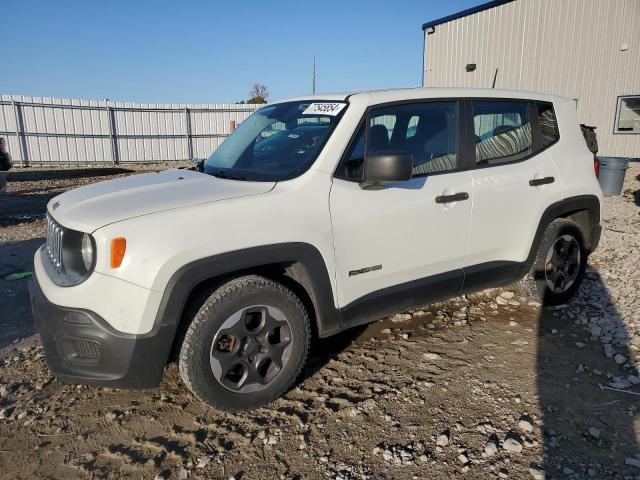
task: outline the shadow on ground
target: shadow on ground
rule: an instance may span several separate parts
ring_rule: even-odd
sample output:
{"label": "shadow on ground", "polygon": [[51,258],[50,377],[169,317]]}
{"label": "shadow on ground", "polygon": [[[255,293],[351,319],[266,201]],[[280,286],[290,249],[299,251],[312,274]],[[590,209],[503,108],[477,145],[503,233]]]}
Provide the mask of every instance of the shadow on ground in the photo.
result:
{"label": "shadow on ground", "polygon": [[32,194],[14,197],[0,198],[0,227],[11,227],[22,223],[34,221],[45,217],[47,203],[54,197],[65,191],[62,189],[55,189],[45,193]]}
{"label": "shadow on ground", "polygon": [[31,311],[27,283],[28,279],[12,280],[3,280],[10,274],[22,272],[31,272],[33,268],[33,255],[39,246],[44,242],[43,238],[0,244],[0,349],[14,341],[35,334],[36,330]]}
{"label": "shadow on ground", "polygon": [[299,385],[322,369],[328,362],[350,346],[366,331],[369,325],[363,325],[342,332],[329,338],[321,339],[317,339],[312,345],[307,362],[299,378],[295,385]]}
{"label": "shadow on ground", "polygon": [[[627,376],[637,374],[632,363],[617,364],[613,357],[618,354],[627,359],[633,358],[627,346],[604,347],[617,338],[622,345],[628,345],[628,336],[621,315],[597,271],[589,269],[578,294],[564,309],[542,308],[539,325],[537,380],[540,406],[542,412],[544,451],[543,466],[548,478],[556,476],[573,475],[572,471],[582,479],[592,469],[597,478],[621,478],[637,474],[636,467],[625,465],[625,459],[640,453],[635,426],[638,415],[639,397],[628,393],[604,388],[619,382],[622,387]],[[596,334],[601,333],[605,337],[594,335],[588,341],[573,327],[574,321]],[[576,432],[580,432],[581,442],[575,442]]]}

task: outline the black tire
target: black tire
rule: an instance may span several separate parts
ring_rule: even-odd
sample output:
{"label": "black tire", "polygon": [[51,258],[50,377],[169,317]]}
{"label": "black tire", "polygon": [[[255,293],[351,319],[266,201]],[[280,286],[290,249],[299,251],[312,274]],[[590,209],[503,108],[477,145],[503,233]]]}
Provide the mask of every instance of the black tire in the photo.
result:
{"label": "black tire", "polygon": [[[577,291],[583,279],[587,264],[588,252],[585,246],[584,236],[579,226],[576,222],[566,219],[556,219],[548,226],[539,248],[534,262],[530,271],[520,283],[520,289],[525,296],[542,303],[546,307],[566,303]],[[552,247],[556,251],[564,246],[570,246],[574,245],[568,238],[575,239],[577,245],[578,261],[575,269],[570,265],[566,267],[567,272],[562,272],[567,263],[574,263],[568,260],[565,264],[559,267],[563,260],[546,262],[551,252]],[[572,257],[573,248],[565,257]],[[550,288],[552,283],[556,289]]]}
{"label": "black tire", "polygon": [[13,164],[10,155],[6,152],[1,152],[0,150],[0,171],[10,171],[13,166]]}
{"label": "black tire", "polygon": [[[244,410],[262,406],[278,398],[290,388],[299,375],[306,361],[311,337],[310,325],[308,313],[299,298],[281,284],[263,277],[251,275],[228,281],[205,296],[204,301],[191,306],[191,322],[186,332],[179,354],[179,371],[184,382],[197,398],[213,408],[228,411]],[[246,335],[239,330],[246,330],[251,315],[263,315],[278,323],[286,332],[277,334],[287,337],[279,349],[288,351],[287,358],[280,358],[278,363],[268,364],[274,378],[268,379],[268,374],[260,378],[260,382],[249,382],[261,368],[258,358],[269,354],[270,333]],[[236,370],[247,370],[246,381],[234,383],[238,376],[238,372],[223,375],[224,364],[210,358],[218,356],[231,364],[239,358]],[[231,331],[230,327],[222,328],[223,323],[229,324],[230,320],[239,335],[224,334]],[[214,373],[214,362],[219,366],[218,379]],[[272,318],[269,313],[277,312],[281,319]],[[250,387],[260,390],[248,392],[240,390]],[[282,313],[288,325],[282,324]],[[230,350],[218,350],[220,345]],[[259,352],[252,347],[256,345],[260,346]],[[262,326],[262,331],[266,331],[268,326]],[[235,318],[242,318],[233,324]]]}

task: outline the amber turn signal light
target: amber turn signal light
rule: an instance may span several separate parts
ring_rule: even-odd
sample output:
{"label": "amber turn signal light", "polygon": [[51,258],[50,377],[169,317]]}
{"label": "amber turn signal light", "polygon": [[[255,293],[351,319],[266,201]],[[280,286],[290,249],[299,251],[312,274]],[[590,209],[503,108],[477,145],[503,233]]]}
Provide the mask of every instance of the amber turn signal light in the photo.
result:
{"label": "amber turn signal light", "polygon": [[126,250],[126,238],[122,237],[117,237],[112,240],[111,245],[111,268],[115,269],[121,266]]}

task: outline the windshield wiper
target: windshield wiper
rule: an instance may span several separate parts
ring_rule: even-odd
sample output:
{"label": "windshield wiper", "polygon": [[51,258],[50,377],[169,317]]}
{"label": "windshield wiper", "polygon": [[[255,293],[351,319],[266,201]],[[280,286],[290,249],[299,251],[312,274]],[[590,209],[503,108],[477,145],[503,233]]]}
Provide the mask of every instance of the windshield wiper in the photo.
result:
{"label": "windshield wiper", "polygon": [[218,178],[237,180],[246,180],[246,176],[230,174],[222,170],[219,170],[211,174],[212,175]]}

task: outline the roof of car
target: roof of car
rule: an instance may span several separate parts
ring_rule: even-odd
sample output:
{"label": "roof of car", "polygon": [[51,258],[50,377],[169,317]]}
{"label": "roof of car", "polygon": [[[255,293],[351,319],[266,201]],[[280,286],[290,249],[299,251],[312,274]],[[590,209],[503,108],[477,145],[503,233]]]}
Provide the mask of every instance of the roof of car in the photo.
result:
{"label": "roof of car", "polygon": [[367,96],[370,104],[427,98],[473,98],[480,97],[525,99],[546,101],[557,100],[567,100],[569,99],[544,93],[528,91],[479,88],[422,87],[418,88],[373,90],[320,94],[289,99],[285,101],[299,101],[303,100],[320,101],[342,101],[355,96]]}

